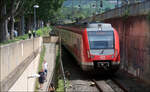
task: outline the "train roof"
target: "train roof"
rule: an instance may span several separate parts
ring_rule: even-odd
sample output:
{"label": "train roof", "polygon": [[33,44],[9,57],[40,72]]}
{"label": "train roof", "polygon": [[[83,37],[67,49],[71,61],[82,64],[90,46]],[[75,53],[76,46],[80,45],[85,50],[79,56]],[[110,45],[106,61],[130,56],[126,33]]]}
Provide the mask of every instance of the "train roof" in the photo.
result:
{"label": "train roof", "polygon": [[59,28],[70,31],[80,34],[83,34],[84,30],[84,28],[78,27],[80,28],[69,26],[61,26],[57,27]]}
{"label": "train roof", "polygon": [[112,26],[110,25],[112,24],[106,23],[89,23],[85,25],[70,25],[60,26],[58,27],[64,29],[69,30],[76,33],[83,34],[85,28],[87,28],[87,31],[113,31],[114,30]]}
{"label": "train roof", "polygon": [[113,31],[113,26],[112,28],[111,24],[107,23],[91,23],[87,25],[87,31],[93,31],[97,30],[102,31]]}

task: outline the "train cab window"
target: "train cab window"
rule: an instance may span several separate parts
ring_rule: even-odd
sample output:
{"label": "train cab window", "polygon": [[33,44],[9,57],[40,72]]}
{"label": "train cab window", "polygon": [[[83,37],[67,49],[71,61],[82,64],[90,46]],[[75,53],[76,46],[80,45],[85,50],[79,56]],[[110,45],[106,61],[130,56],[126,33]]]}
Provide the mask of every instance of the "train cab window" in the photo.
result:
{"label": "train cab window", "polygon": [[113,49],[114,47],[114,36],[113,31],[88,31],[88,37],[90,48],[91,49]]}

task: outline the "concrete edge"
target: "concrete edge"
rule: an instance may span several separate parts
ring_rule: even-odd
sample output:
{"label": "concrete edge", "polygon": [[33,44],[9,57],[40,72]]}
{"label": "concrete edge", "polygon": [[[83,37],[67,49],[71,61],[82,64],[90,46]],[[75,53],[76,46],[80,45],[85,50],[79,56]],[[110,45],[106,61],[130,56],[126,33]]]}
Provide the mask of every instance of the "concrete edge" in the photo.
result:
{"label": "concrete edge", "polygon": [[40,39],[42,37],[37,37],[35,38],[27,39],[23,40],[19,40],[11,43],[0,45],[0,48],[11,45],[18,43],[21,43],[29,40]]}

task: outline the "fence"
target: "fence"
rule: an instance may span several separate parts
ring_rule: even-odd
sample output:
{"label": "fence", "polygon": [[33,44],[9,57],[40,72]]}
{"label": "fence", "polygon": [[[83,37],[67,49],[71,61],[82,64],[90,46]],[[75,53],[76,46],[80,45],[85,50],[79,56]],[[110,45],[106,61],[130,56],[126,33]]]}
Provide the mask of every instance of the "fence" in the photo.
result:
{"label": "fence", "polygon": [[[63,79],[64,81],[64,92],[66,92],[66,80],[64,71],[63,66],[61,52],[61,41],[59,37],[59,46],[58,48],[56,44],[57,51],[56,62],[52,77],[52,81],[51,79],[50,83],[53,83],[55,88],[59,87],[58,86],[58,83],[59,79]],[[58,40],[58,39],[57,38],[57,40]]]}
{"label": "fence", "polygon": [[96,15],[91,17],[89,17],[85,19],[80,21],[81,23],[85,22],[89,22],[93,20],[101,21],[106,19],[115,18],[121,17],[126,15],[130,16],[143,15],[147,15],[150,11],[150,1],[148,0],[146,1],[145,1],[141,3],[137,3],[133,4],[125,5],[124,6],[112,9],[101,14]]}
{"label": "fence", "polygon": [[150,1],[145,1],[145,2],[133,4],[127,5],[117,8],[113,9],[109,11],[105,12],[104,13],[99,15],[101,19],[102,20],[112,18],[124,16],[126,14],[130,15],[128,16],[144,15],[149,13],[150,11]]}

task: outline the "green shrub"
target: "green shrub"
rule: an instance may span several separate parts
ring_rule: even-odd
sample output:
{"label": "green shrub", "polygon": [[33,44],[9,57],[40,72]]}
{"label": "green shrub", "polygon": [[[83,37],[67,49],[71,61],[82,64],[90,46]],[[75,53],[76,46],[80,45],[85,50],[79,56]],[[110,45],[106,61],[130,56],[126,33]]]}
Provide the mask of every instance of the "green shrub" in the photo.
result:
{"label": "green shrub", "polygon": [[42,66],[44,59],[46,49],[44,44],[43,49],[41,52],[40,59],[39,68],[39,72],[42,68]]}
{"label": "green shrub", "polygon": [[40,29],[36,31],[36,33],[38,36],[42,36],[43,34],[43,33],[41,29]]}
{"label": "green shrub", "polygon": [[39,29],[36,31],[36,33],[39,37],[40,36],[46,36],[50,34],[48,33],[52,30],[51,27],[47,27]]}
{"label": "green shrub", "polygon": [[[45,45],[44,45],[40,54],[40,60],[38,68],[38,72],[39,71],[42,69],[42,65],[44,60],[45,52],[46,50]],[[36,79],[35,85],[36,83],[35,88],[35,92],[37,92],[39,85],[38,79]]]}
{"label": "green shrub", "polygon": [[14,42],[21,40],[24,40],[28,38],[28,34],[24,34],[26,35],[15,37],[14,39],[6,41],[2,43],[0,43],[0,45],[8,44]]}
{"label": "green shrub", "polygon": [[28,38],[28,34],[25,34],[25,35],[14,38],[17,40],[24,40]]}

